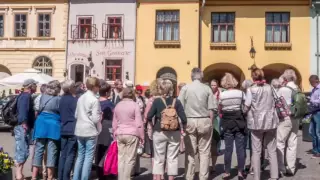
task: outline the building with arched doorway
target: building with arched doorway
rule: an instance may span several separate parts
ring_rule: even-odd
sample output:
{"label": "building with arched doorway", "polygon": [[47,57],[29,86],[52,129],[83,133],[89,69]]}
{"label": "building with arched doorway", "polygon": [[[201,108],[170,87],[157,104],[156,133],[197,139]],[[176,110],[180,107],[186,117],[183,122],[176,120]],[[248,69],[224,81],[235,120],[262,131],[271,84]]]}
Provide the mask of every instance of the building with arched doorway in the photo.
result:
{"label": "building with arched doorway", "polygon": [[[252,1],[243,0],[235,1],[231,1],[207,0],[204,9],[201,23],[202,27],[202,67],[205,71],[205,79],[209,80],[216,77],[219,82],[224,72],[230,72],[240,81],[251,78],[251,73],[248,69],[254,64],[263,69],[265,73],[267,81],[277,78],[288,68],[295,70],[298,77],[298,84],[301,85],[302,89],[308,91],[309,89],[308,79],[310,74],[310,64],[307,60],[310,56],[310,47],[309,38],[306,38],[300,34],[310,35],[310,28],[309,10],[310,4],[309,0],[289,1],[262,1],[258,0]],[[249,53],[252,47],[256,53]]]}
{"label": "building with arched doorway", "polygon": [[68,28],[67,60],[68,78],[69,78],[77,82],[84,82],[87,77],[92,76],[101,79],[105,79],[108,83],[113,84],[115,80],[130,81],[134,82],[135,59],[136,5],[135,0],[112,0],[108,1],[102,0],[89,1],[79,0],[70,0],[69,3],[70,8]]}
{"label": "building with arched doorway", "polygon": [[[199,20],[199,2],[190,0],[178,1],[169,2],[171,1],[139,0],[138,2],[137,15],[137,28],[136,61],[136,83],[148,87],[155,78],[160,77],[171,79],[176,84],[182,82],[189,82],[191,79],[190,73],[192,68],[198,66],[198,36],[199,30],[197,27]],[[168,18],[168,22],[164,20]]]}
{"label": "building with arched doorway", "polygon": [[214,0],[198,1],[184,0],[172,2],[167,1],[161,2],[154,0],[139,0],[137,24],[137,34],[136,79],[137,83],[147,86],[155,77],[158,71],[165,67],[169,67],[176,72],[178,83],[191,81],[190,74],[192,68],[200,66],[204,71],[204,79],[207,83],[213,79],[220,81],[225,72],[232,73],[240,82],[251,77],[250,67],[254,64],[265,71],[267,80],[270,81],[274,78],[278,77],[288,68],[295,70],[298,77],[298,83],[304,91],[311,90],[308,81],[310,73],[310,40],[309,36],[310,32],[310,10],[311,0],[290,0],[282,1],[272,0],[268,1],[262,0]]}
{"label": "building with arched doorway", "polygon": [[33,0],[26,2],[20,1],[2,0],[0,7],[0,79],[4,76],[20,73],[29,68],[34,68],[59,80],[63,80],[65,72],[65,52],[68,11],[68,3],[64,0],[49,0],[45,2],[38,0]]}

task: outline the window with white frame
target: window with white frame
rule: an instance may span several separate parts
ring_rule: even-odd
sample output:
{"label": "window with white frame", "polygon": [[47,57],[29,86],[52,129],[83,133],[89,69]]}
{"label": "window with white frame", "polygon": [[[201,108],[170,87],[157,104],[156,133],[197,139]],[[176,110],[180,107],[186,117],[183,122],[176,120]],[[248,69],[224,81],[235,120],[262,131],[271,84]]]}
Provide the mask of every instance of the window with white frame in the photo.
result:
{"label": "window with white frame", "polygon": [[34,62],[32,67],[35,69],[40,71],[45,74],[52,76],[52,71],[53,67],[52,66],[52,62],[50,58],[49,60],[49,58],[45,56],[41,56],[41,57],[36,58]]}
{"label": "window with white frame", "polygon": [[51,35],[51,14],[49,13],[42,13],[38,14],[38,36],[41,37],[50,37]]}
{"label": "window with white frame", "polygon": [[27,14],[23,13],[25,14],[15,14],[14,17],[15,18],[14,21],[14,36],[17,37],[26,37],[27,35]]}
{"label": "window with white frame", "polygon": [[108,60],[107,58],[105,67],[106,71],[106,80],[109,81],[115,81],[117,79],[122,79],[122,60]]}
{"label": "window with white frame", "polygon": [[111,39],[122,39],[122,17],[108,17],[107,22],[108,20],[108,38]]}

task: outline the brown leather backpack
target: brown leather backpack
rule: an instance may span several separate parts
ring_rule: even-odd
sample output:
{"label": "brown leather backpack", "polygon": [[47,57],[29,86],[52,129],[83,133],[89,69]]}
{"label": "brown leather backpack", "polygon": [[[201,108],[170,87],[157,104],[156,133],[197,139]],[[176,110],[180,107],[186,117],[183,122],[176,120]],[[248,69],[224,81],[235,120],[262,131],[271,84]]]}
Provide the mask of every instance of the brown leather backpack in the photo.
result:
{"label": "brown leather backpack", "polygon": [[175,108],[175,104],[176,100],[174,97],[172,105],[167,106],[166,102],[164,98],[161,98],[166,108],[161,112],[161,129],[164,131],[174,131],[178,130],[179,126],[179,124],[177,112]]}

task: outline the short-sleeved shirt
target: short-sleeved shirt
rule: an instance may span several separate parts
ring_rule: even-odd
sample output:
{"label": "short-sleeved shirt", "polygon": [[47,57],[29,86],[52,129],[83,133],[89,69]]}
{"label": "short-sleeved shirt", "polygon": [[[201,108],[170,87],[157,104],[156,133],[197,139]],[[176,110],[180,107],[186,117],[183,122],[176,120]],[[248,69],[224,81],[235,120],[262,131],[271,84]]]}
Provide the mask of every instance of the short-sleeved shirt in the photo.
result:
{"label": "short-sleeved shirt", "polygon": [[266,84],[262,85],[264,86],[259,86],[255,84],[254,85],[247,89],[245,104],[249,109],[247,117],[247,124],[249,129],[256,130],[267,130],[276,129],[278,125],[279,121],[275,108],[274,95],[270,85]]}
{"label": "short-sleeved shirt", "polygon": [[219,103],[222,107],[222,110],[225,111],[229,111],[240,110],[240,106],[241,107],[243,106],[241,105],[245,99],[245,94],[241,91],[236,89],[233,89],[229,90],[222,92],[220,96]]}
{"label": "short-sleeved shirt", "polygon": [[277,92],[278,96],[280,97],[282,96],[286,101],[287,105],[291,105],[292,103],[292,96],[294,92],[293,93],[292,89],[296,91],[298,90],[298,86],[292,82],[288,82],[286,86],[280,88]]}
{"label": "short-sleeved shirt", "polygon": [[44,94],[41,97],[40,101],[39,110],[40,111],[42,110],[44,112],[58,114],[60,114],[59,111],[60,97],[58,96],[52,96]]}
{"label": "short-sleeved shirt", "polygon": [[210,117],[210,110],[213,110],[217,108],[217,102],[212,91],[210,87],[202,83],[198,80],[196,80],[191,83],[183,87],[180,92],[179,99],[184,107],[185,112],[187,117],[190,118],[201,118]]}

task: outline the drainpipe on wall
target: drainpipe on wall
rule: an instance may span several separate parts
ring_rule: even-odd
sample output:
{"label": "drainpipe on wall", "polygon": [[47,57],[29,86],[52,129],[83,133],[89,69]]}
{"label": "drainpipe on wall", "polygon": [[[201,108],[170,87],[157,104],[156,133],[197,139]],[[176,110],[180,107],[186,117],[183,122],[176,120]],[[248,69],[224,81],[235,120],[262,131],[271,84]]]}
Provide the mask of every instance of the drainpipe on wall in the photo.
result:
{"label": "drainpipe on wall", "polygon": [[200,8],[199,15],[199,39],[198,43],[199,41],[198,48],[198,68],[200,68],[201,70],[202,66],[202,17],[203,11],[206,1],[207,0],[202,0],[202,4]]}
{"label": "drainpipe on wall", "polygon": [[319,14],[317,10],[316,11],[316,39],[317,37],[316,42],[316,46],[317,50],[316,54],[317,60],[317,74],[319,77],[319,54],[320,56],[319,51]]}
{"label": "drainpipe on wall", "polygon": [[135,52],[134,59],[134,63],[133,67],[134,65],[133,70],[134,68],[133,77],[133,81],[132,79],[133,84],[135,84],[136,76],[136,65],[137,55],[136,51],[137,41],[137,16],[138,0],[136,0],[135,7],[135,33],[134,44],[135,42],[134,49],[134,54]]}
{"label": "drainpipe on wall", "polygon": [[66,56],[65,63],[65,71],[64,69],[65,73],[65,79],[69,79],[69,74],[67,66],[68,50],[68,46],[69,30],[69,21],[70,11],[71,1],[69,0],[68,3],[68,11],[67,16],[68,14],[67,21],[67,34],[66,45],[66,49],[65,54],[66,52],[65,58]]}

